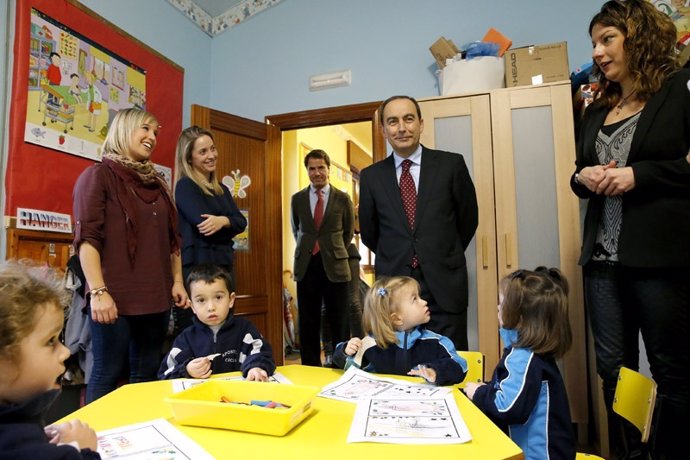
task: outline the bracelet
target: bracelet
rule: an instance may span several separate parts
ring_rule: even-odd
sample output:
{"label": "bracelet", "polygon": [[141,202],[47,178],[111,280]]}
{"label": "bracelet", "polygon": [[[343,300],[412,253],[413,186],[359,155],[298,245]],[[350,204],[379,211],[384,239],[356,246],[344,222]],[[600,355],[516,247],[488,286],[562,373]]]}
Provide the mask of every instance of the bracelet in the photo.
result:
{"label": "bracelet", "polygon": [[579,180],[579,173],[575,173],[574,178],[574,182],[577,184],[581,184]]}
{"label": "bracelet", "polygon": [[90,290],[89,292],[91,296],[92,297],[96,296],[100,297],[103,293],[108,292],[109,292],[107,286],[104,285],[104,286],[94,289]]}

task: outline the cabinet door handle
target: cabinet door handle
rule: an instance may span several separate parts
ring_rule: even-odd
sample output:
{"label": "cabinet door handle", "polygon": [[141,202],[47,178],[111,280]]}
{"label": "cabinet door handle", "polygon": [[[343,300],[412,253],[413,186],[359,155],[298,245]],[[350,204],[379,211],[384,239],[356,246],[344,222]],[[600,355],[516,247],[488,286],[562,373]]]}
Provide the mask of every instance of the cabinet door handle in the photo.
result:
{"label": "cabinet door handle", "polygon": [[513,264],[512,259],[511,235],[509,234],[505,234],[504,236],[505,248],[505,256],[506,266],[507,268],[511,268]]}
{"label": "cabinet door handle", "polygon": [[482,255],[482,265],[484,269],[487,269],[489,265],[488,246],[488,238],[487,236],[483,236],[481,241],[482,241],[481,245]]}

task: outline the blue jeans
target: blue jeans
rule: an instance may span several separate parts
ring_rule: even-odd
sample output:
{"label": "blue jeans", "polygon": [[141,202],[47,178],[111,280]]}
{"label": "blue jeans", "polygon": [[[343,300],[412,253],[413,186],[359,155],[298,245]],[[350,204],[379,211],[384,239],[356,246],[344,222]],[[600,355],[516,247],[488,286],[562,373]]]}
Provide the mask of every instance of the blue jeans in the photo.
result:
{"label": "blue jeans", "polygon": [[[620,424],[611,409],[619,367],[624,366],[637,370],[639,366],[638,333],[641,331],[652,375],[658,386],[658,409],[651,446],[657,455],[669,458],[680,458],[684,439],[681,430],[690,416],[690,270],[686,268],[673,268],[651,269],[626,267],[616,264],[590,262],[585,268],[585,296],[590,323],[594,337],[598,373],[602,377],[605,401],[613,427],[610,431],[610,436],[615,436]],[[616,439],[611,439],[613,448],[619,444]]]}
{"label": "blue jeans", "polygon": [[93,367],[86,391],[86,401],[88,404],[115,389],[125,370],[129,367],[129,382],[134,383],[155,380],[162,359],[161,351],[167,330],[170,312],[140,315],[119,316],[115,324],[101,324],[93,321],[89,312],[90,327],[92,337]]}

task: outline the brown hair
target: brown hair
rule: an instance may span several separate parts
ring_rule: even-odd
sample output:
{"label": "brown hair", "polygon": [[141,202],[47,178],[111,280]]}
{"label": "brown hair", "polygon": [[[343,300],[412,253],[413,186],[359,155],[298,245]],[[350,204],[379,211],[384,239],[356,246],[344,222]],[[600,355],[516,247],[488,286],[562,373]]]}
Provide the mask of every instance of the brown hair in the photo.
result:
{"label": "brown hair", "polygon": [[412,278],[403,276],[397,276],[393,277],[385,277],[381,278],[375,282],[367,294],[365,300],[362,318],[362,325],[364,334],[372,335],[375,338],[377,345],[384,349],[397,342],[395,333],[396,329],[392,321],[391,315],[397,312],[397,301],[396,294],[402,287],[413,284],[419,292],[419,286],[416,280]]}
{"label": "brown hair", "polygon": [[183,177],[189,177],[202,191],[205,195],[223,195],[223,190],[214,171],[211,173],[209,181],[200,173],[193,168],[192,163],[192,155],[196,140],[203,136],[207,136],[215,143],[213,135],[209,130],[196,126],[190,126],[182,131],[178,139],[176,151],[175,176],[175,184]]}
{"label": "brown hair", "polygon": [[570,347],[573,339],[568,317],[568,284],[566,279],[557,268],[538,267],[535,271],[521,270],[514,272],[502,279],[499,285],[503,293],[502,314],[503,326],[508,329],[515,329],[518,333],[518,339],[514,346],[532,350],[535,354],[551,355],[556,358],[563,356]]}
{"label": "brown hair", "polygon": [[311,159],[321,159],[325,162],[327,167],[330,168],[331,164],[329,156],[324,150],[319,149],[315,149],[310,151],[304,158],[304,166],[308,168],[308,161]]}
{"label": "brown hair", "polygon": [[0,264],[0,359],[13,363],[18,364],[20,342],[33,331],[37,316],[46,308],[51,305],[60,308],[66,306],[69,298],[68,293],[64,288],[64,284],[55,271],[48,267],[37,266],[33,261],[11,261]]}
{"label": "brown hair", "polygon": [[[612,0],[605,3],[591,21],[589,27],[590,36],[595,25],[614,27],[620,31],[625,38],[623,45],[628,68],[633,82],[633,89],[640,100],[646,101],[654,94],[659,91],[664,81],[680,67],[675,49],[676,37],[676,29],[671,19],[646,0]],[[595,62],[591,71],[599,81],[598,98],[596,103],[610,108],[617,104],[622,96],[620,84],[607,80]]]}

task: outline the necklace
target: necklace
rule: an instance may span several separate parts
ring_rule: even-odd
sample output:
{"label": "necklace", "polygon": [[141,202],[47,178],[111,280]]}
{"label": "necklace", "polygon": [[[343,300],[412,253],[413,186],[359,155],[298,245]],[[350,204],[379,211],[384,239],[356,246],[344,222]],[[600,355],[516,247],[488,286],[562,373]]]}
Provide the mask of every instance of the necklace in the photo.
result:
{"label": "necklace", "polygon": [[630,98],[636,94],[636,91],[633,91],[626,96],[622,97],[619,103],[616,107],[616,111],[615,115],[619,115],[623,108],[627,103]]}

